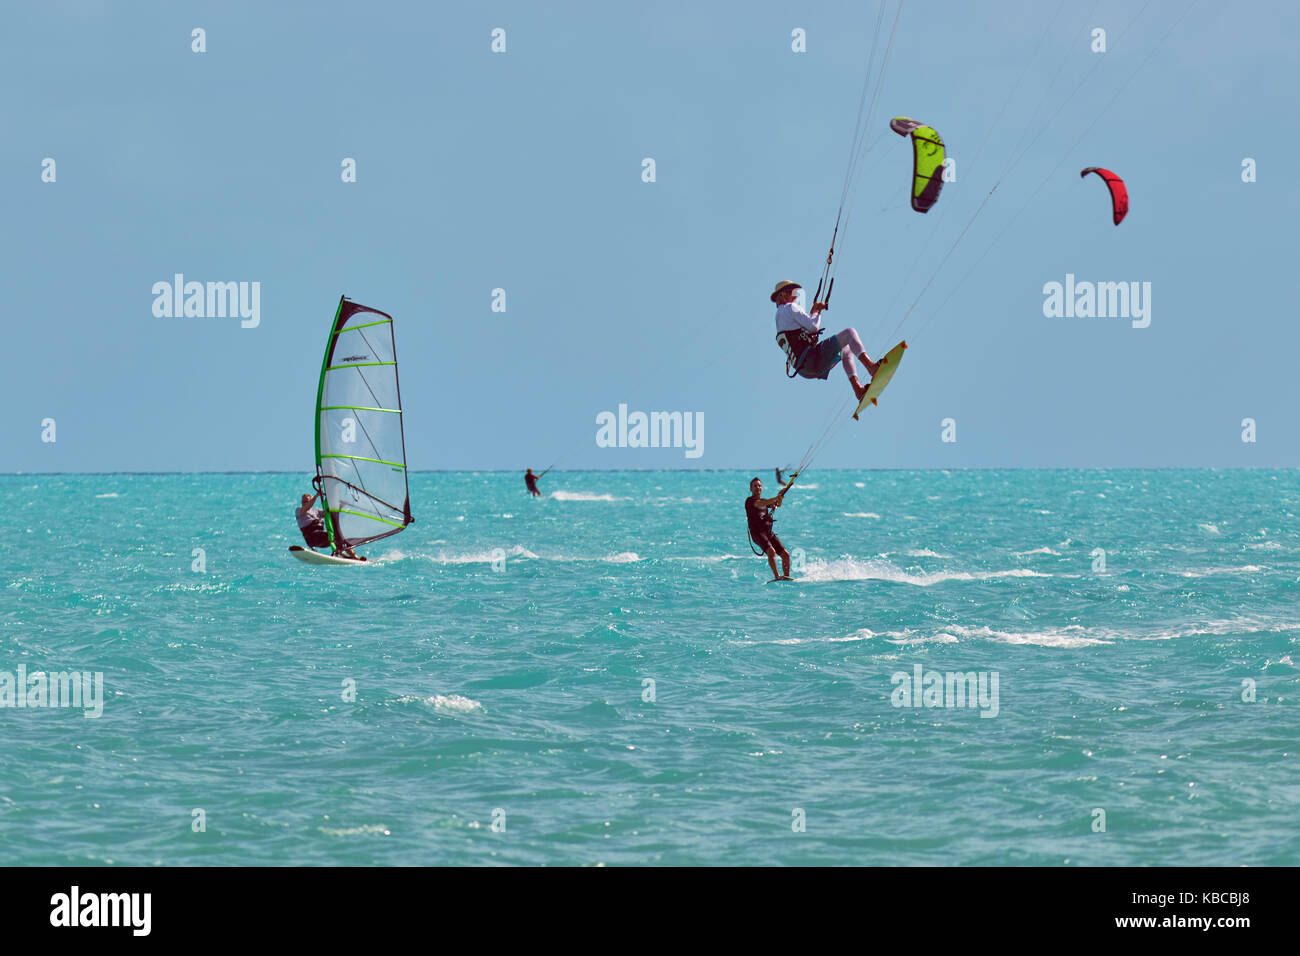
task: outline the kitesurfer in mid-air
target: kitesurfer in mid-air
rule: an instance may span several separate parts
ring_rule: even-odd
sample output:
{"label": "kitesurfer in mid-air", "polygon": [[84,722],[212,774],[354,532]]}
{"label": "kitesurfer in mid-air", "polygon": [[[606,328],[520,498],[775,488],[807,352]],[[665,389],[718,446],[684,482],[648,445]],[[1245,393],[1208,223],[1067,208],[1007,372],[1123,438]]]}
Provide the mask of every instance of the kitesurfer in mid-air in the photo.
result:
{"label": "kitesurfer in mid-air", "polygon": [[[761,498],[762,482],[757,476],[750,481],[751,496],[744,502],[750,537],[754,544],[766,556],[774,576],[773,580],[790,580],[790,555],[772,531],[773,519],[771,510],[782,505],[788,486],[784,488],[773,498],[765,499]],[[782,570],[778,575],[776,561],[778,555],[782,560]]]}
{"label": "kitesurfer in mid-air", "polygon": [[537,486],[537,481],[539,476],[535,475],[529,467],[524,477],[528,491],[534,496],[540,496],[540,491]]}
{"label": "kitesurfer in mid-air", "polygon": [[821,334],[820,315],[828,306],[823,302],[814,302],[811,315],[798,304],[796,291],[802,288],[797,282],[786,280],[778,282],[770,298],[777,306],[776,318],[777,342],[787,354],[788,363],[801,377],[826,379],[837,362],[843,364],[856,398],[861,399],[867,387],[859,381],[854,356],[861,359],[869,375],[874,376],[880,364],[869,359],[855,328],[847,328],[830,338],[818,341]]}
{"label": "kitesurfer in mid-air", "polygon": [[[302,494],[300,507],[296,511],[296,517],[301,532],[308,546],[313,549],[330,547],[331,541],[324,524],[325,516],[323,510],[311,507],[320,495],[320,491],[314,495]],[[349,547],[344,547],[335,551],[336,555],[355,560],[366,560],[360,557]]]}

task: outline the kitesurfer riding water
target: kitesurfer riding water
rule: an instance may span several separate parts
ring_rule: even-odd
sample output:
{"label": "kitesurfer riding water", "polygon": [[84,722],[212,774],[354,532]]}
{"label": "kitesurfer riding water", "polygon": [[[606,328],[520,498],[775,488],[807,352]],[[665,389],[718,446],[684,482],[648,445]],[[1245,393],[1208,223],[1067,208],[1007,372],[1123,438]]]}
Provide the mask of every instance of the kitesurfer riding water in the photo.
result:
{"label": "kitesurfer riding water", "polygon": [[[774,575],[773,580],[789,580],[790,555],[772,531],[773,519],[771,510],[782,505],[784,496],[789,486],[783,487],[776,497],[765,499],[761,498],[762,482],[755,476],[750,483],[751,496],[744,502],[750,536],[755,546],[759,548],[767,558]],[[778,575],[776,563],[777,555],[782,559],[782,571]]]}
{"label": "kitesurfer riding water", "polygon": [[[302,494],[300,507],[295,512],[300,530],[308,546],[313,549],[330,547],[331,543],[330,537],[324,525],[325,515],[322,509],[312,508],[312,504],[320,497],[320,491],[314,495]],[[349,546],[335,550],[336,555],[355,560],[365,560],[364,556],[360,558]]]}
{"label": "kitesurfer riding water", "polygon": [[539,476],[535,475],[529,467],[524,477],[528,491],[534,496],[540,496],[540,492],[537,486],[537,481]]}
{"label": "kitesurfer riding water", "polygon": [[826,379],[836,363],[842,363],[857,399],[861,400],[867,388],[858,379],[854,356],[859,357],[870,375],[874,376],[880,364],[869,358],[855,329],[850,327],[821,342],[820,314],[827,308],[826,302],[815,302],[810,316],[797,302],[796,290],[803,288],[792,280],[778,282],[770,298],[777,306],[776,318],[777,342],[786,353],[788,365],[804,378]]}

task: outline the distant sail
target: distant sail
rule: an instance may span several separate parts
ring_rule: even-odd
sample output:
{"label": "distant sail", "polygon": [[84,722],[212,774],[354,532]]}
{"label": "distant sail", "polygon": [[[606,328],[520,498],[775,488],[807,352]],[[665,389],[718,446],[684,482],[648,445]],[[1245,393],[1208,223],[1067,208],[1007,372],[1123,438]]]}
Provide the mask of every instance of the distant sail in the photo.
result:
{"label": "distant sail", "polygon": [[328,530],[333,548],[355,547],[399,532],[414,520],[410,508],[402,413],[392,316],[341,297],[325,352],[318,389],[316,439],[317,483],[324,496]]}

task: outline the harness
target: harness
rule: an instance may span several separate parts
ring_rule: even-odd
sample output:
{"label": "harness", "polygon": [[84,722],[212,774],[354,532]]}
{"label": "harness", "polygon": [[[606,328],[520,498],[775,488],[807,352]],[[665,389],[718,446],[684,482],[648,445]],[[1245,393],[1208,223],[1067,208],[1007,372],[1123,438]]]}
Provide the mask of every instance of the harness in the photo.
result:
{"label": "harness", "polygon": [[[757,549],[752,537],[752,533],[749,529],[747,523],[747,536],[752,552],[757,556],[765,556],[765,552]],[[766,517],[764,530],[770,534],[772,530],[772,525],[775,520],[771,513],[772,508],[767,508],[765,517]]]}
{"label": "harness", "polygon": [[[772,526],[775,520],[773,513],[774,508],[770,506],[764,509],[764,513],[759,522],[763,525],[762,530],[769,534],[772,534]],[[751,549],[756,556],[764,556],[764,552],[756,548],[747,522],[747,535]],[[784,484],[781,493],[788,491],[798,477],[800,471],[796,470]],[[780,475],[779,468],[776,474]]]}
{"label": "harness", "polygon": [[779,331],[776,335],[776,342],[786,355],[786,373],[788,378],[793,378],[798,374],[804,360],[810,353],[811,348],[815,346],[818,342],[823,330],[819,329],[813,332],[800,328],[799,329]]}

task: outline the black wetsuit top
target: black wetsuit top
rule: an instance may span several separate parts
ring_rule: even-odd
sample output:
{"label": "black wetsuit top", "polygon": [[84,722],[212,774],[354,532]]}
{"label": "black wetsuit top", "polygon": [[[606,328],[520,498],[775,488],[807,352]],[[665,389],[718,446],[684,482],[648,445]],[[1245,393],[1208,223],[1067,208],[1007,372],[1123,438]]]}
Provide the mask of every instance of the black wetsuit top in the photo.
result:
{"label": "black wetsuit top", "polygon": [[530,473],[526,473],[525,478],[527,489],[531,492],[536,492],[538,491],[536,483],[538,476]]}
{"label": "black wetsuit top", "polygon": [[763,508],[757,505],[758,495],[751,495],[745,502],[746,515],[750,534],[755,537],[772,535],[773,518],[770,507]]}

